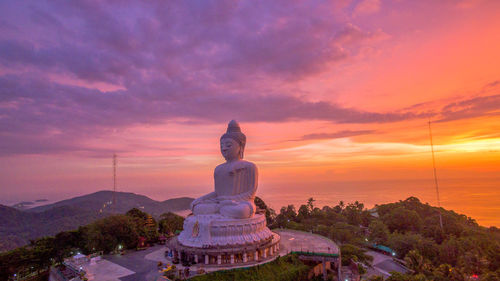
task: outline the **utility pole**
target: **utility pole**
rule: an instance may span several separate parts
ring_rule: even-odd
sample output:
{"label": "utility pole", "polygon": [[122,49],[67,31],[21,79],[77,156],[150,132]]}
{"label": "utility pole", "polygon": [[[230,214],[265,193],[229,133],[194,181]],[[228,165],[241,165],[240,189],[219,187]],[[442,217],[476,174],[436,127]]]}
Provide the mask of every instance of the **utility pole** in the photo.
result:
{"label": "utility pole", "polygon": [[115,152],[113,155],[113,190],[112,207],[112,213],[116,213],[116,174],[117,156]]}
{"label": "utility pole", "polygon": [[[438,207],[441,208],[440,201],[439,191],[438,186],[437,176],[436,169],[434,152],[433,145],[432,134],[431,127],[431,123],[430,118],[428,124],[429,128],[429,132],[431,148],[434,176],[435,185],[437,198]],[[441,230],[443,231],[443,226],[441,210],[439,210],[439,217]]]}

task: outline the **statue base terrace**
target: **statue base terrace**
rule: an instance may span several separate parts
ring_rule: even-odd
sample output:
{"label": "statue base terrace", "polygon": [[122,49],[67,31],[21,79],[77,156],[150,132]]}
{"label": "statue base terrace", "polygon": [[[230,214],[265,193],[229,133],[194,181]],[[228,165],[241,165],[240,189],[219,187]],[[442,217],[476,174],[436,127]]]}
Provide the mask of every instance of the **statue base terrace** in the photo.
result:
{"label": "statue base terrace", "polygon": [[265,215],[261,214],[256,214],[252,217],[247,219],[234,219],[225,217],[218,214],[211,214],[207,215],[192,215],[187,217],[184,222],[183,230],[178,237],[178,242],[184,246],[196,248],[218,248],[231,247],[248,246],[262,243],[272,239],[273,233],[267,228]]}
{"label": "statue base terrace", "polygon": [[264,214],[257,213],[253,217],[245,219],[235,219],[225,217],[219,214],[199,215],[192,215],[187,217],[184,222],[184,230],[176,237],[169,241],[169,248],[171,248],[173,261],[191,264],[202,264],[208,266],[222,266],[227,267],[244,265],[246,264],[250,265],[274,259],[279,254],[279,246],[280,236],[270,230],[266,225],[266,219]]}
{"label": "statue base terrace", "polygon": [[276,233],[271,232],[271,237],[263,241],[251,244],[236,246],[216,246],[204,248],[192,247],[182,245],[178,240],[179,236],[175,237],[169,241],[168,246],[171,250],[172,260],[174,263],[191,264],[197,264],[208,267],[220,267],[227,268],[245,266],[251,266],[270,261],[279,255],[280,245],[280,236]]}

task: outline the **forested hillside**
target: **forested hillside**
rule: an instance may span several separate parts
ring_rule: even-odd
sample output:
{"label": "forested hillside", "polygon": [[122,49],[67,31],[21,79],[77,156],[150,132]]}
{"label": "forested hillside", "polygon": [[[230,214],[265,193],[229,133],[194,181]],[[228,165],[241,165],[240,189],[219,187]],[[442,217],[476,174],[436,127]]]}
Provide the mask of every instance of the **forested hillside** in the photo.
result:
{"label": "forested hillside", "polygon": [[151,215],[136,208],[133,208],[124,214],[112,215],[102,218],[73,230],[60,232],[55,235],[36,239],[26,245],[7,252],[0,253],[0,280],[7,280],[15,275],[21,278],[28,276],[41,276],[54,264],[59,264],[64,258],[79,252],[86,254],[101,252],[107,253],[124,249],[133,249],[137,247],[141,237],[145,238],[145,243],[150,244],[156,242],[160,234],[169,235],[182,228],[184,218],[170,212],[160,215],[158,219],[154,219]]}
{"label": "forested hillside", "polygon": [[[112,214],[113,209],[111,204],[112,198],[112,191],[101,191],[95,193],[57,202],[53,204],[38,207],[22,211],[11,207],[0,205],[0,251],[8,250],[28,244],[30,240],[49,235],[53,235],[62,231],[75,229],[80,226],[88,224],[100,218],[106,217]],[[133,208],[136,208],[147,212],[155,217],[159,217],[162,213],[179,211],[188,209],[190,204],[193,199],[185,197],[166,200],[161,202],[153,200],[145,196],[132,193],[117,192],[116,197],[117,205],[115,211],[117,213],[124,213]]]}
{"label": "forested hillside", "polygon": [[[416,197],[411,197],[406,200],[388,204],[382,204],[371,210],[365,209],[363,204],[358,202],[346,204],[342,202],[335,206],[325,206],[321,209],[314,206],[314,199],[309,199],[308,203],[299,207],[298,212],[292,204],[281,208],[280,212],[273,220],[272,227],[282,227],[314,232],[326,236],[342,245],[343,262],[347,262],[352,258],[366,264],[370,264],[370,256],[364,255],[365,249],[375,244],[387,246],[394,250],[396,257],[404,260],[413,273],[405,276],[394,275],[391,280],[468,280],[473,276],[480,276],[482,280],[500,280],[500,230],[495,227],[481,227],[471,218],[453,211],[435,207],[421,203]],[[439,221],[439,213],[442,217],[443,225],[442,230]]]}
{"label": "forested hillside", "polygon": [[[407,274],[394,273],[388,280],[393,281],[455,280],[459,281],[474,280],[500,280],[500,230],[495,227],[481,227],[471,218],[451,211],[421,203],[417,198],[411,197],[405,200],[388,204],[382,204],[371,210],[367,210],[362,203],[357,202],[346,204],[342,202],[334,206],[316,207],[312,198],[297,210],[293,205],[282,207],[278,214],[266,206],[265,202],[256,197],[255,203],[259,208],[264,209],[271,228],[281,227],[313,232],[327,237],[337,242],[341,247],[343,265],[348,265],[352,260],[369,267],[373,259],[366,251],[376,245],[382,245],[391,248],[395,257],[404,262],[411,272]],[[0,254],[0,275],[9,276],[17,272],[33,272],[33,270],[45,270],[53,263],[61,260],[73,251],[81,251],[86,254],[98,251],[111,252],[122,246],[130,249],[137,246],[138,238],[142,236],[153,242],[157,239],[159,233],[170,234],[182,228],[183,218],[171,213],[162,214],[158,221],[148,214],[134,207],[124,215],[115,215],[101,219],[72,231],[62,231],[55,236],[37,239],[28,245]],[[222,280],[226,277],[242,280],[250,276],[256,280],[265,280],[266,276],[273,275],[277,281],[303,275],[303,270],[294,271],[284,268],[296,263],[292,260],[285,260],[261,267],[261,271],[256,268],[211,274],[199,280]],[[21,221],[27,222],[20,212],[10,208],[1,209]],[[16,220],[7,220],[2,217],[0,222],[5,225],[16,226]],[[365,280],[380,280],[380,277],[364,275]],[[275,270],[281,268],[289,273],[277,274]],[[443,218],[443,229],[439,224],[439,214]],[[363,265],[359,271],[363,273]]]}

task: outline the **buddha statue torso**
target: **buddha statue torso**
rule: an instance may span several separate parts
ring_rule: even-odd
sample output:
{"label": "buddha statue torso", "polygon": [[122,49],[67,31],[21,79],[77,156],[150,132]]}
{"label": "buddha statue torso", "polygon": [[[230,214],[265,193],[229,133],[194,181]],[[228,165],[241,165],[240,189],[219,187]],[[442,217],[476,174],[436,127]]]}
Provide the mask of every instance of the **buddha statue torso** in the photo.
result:
{"label": "buddha statue torso", "polygon": [[214,171],[215,193],[217,194],[217,198],[226,198],[231,200],[236,199],[251,199],[255,193],[257,185],[257,169],[254,163],[242,160],[225,163],[218,165]]}

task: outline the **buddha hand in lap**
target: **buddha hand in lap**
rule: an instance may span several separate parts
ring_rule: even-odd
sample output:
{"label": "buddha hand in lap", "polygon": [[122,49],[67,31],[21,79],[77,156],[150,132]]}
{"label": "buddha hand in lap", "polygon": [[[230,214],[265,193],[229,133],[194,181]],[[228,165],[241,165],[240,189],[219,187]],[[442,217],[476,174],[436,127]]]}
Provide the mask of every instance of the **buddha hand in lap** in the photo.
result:
{"label": "buddha hand in lap", "polygon": [[226,217],[240,219],[252,217],[256,209],[254,199],[257,188],[257,180],[258,176],[257,167],[253,163],[243,160],[243,154],[246,141],[246,136],[242,133],[239,124],[233,120],[228,125],[227,132],[221,137],[220,142],[221,153],[225,157],[226,162],[217,166],[214,171],[215,191],[205,195],[193,201],[191,205],[191,209],[194,215],[211,214],[220,214]]}

